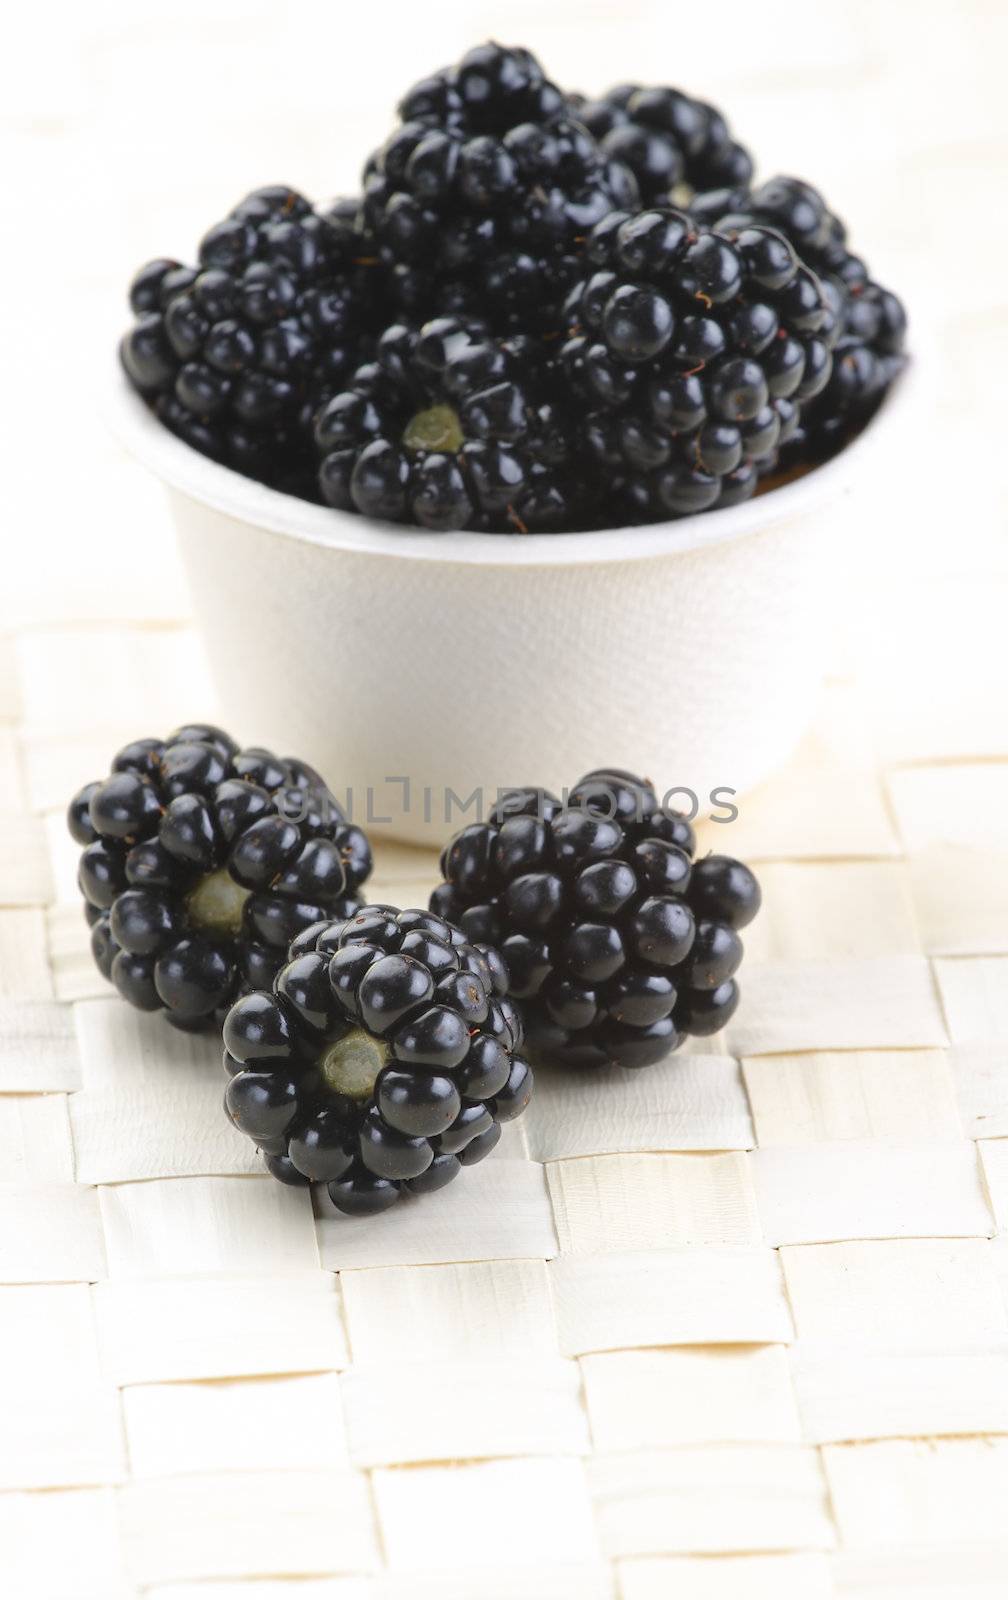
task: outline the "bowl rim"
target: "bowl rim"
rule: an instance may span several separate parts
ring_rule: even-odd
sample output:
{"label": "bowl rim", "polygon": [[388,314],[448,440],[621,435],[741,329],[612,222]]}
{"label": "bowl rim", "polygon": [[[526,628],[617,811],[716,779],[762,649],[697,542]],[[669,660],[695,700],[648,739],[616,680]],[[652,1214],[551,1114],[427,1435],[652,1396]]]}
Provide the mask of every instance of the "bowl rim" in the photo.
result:
{"label": "bowl rim", "polygon": [[382,522],[308,502],[264,485],[202,455],[165,428],[131,386],[116,359],[115,380],[107,385],[102,408],[104,423],[121,446],[172,489],[225,516],[295,540],[356,555],[504,568],[520,566],[556,567],[645,560],[682,554],[730,543],[807,514],[833,498],[888,433],[893,415],[905,411],[915,364],[910,359],[865,429],[835,457],[790,483],[740,505],[660,523],[576,533],[491,534],[472,532],[432,533],[401,524]]}

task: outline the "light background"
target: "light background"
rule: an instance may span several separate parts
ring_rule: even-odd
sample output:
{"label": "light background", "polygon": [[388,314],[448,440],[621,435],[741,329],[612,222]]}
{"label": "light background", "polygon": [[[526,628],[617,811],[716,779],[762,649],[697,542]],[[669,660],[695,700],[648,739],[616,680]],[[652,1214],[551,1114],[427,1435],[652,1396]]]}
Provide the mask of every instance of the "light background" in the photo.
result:
{"label": "light background", "polygon": [[[1008,1584],[1008,1031],[1008,691],[1003,446],[1007,10],[1000,4],[581,5],[369,6],[91,2],[18,12],[1,82],[4,565],[0,616],[0,1565],[11,1600],[573,1600],[995,1599]],[[742,1010],[711,1051],[599,1087],[550,1081],[492,1159],[442,1197],[358,1226],[253,1173],[249,1151],[221,1118],[214,1046],[190,1043],[119,1005],[90,968],[61,813],[66,797],[126,738],[213,710],[159,491],[106,438],[98,419],[125,279],[149,254],[188,253],[202,228],[254,184],[286,180],[316,195],[346,191],[408,82],[488,34],[532,45],[561,80],[595,90],[626,76],[673,82],[725,105],[764,173],[795,169],[820,183],[878,276],[907,297],[925,392],[913,434],[884,466],[859,610],[846,617],[818,722],[790,769],[746,802],[730,848],[760,864],[767,909],[751,931]],[[384,851],[373,892],[420,902],[434,877],[422,853]]]}

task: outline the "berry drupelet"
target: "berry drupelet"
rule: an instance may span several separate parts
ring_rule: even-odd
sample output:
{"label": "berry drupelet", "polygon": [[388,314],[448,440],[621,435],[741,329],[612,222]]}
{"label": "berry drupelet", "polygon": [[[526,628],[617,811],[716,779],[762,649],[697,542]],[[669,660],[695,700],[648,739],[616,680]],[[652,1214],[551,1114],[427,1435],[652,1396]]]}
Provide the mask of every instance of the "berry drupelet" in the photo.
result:
{"label": "berry drupelet", "polygon": [[727,857],[711,856],[694,862],[695,839],[688,821],[663,806],[650,782],[615,768],[588,773],[570,792],[565,804],[543,790],[518,790],[499,801],[487,821],[464,828],[444,851],[441,864],[445,880],[431,896],[431,909],[458,924],[470,938],[495,944],[507,964],[511,993],[523,1008],[530,1057],[536,1062],[583,1067],[643,1067],[661,1060],[690,1034],[705,1035],[718,1031],[734,1012],[740,995],[734,976],[744,953],[738,933],[760,909],[760,888],[748,867]]}
{"label": "berry drupelet", "polygon": [[824,287],[781,233],[757,225],[728,233],[698,225],[684,212],[665,208],[629,215],[614,213],[594,230],[586,246],[588,272],[569,295],[565,310],[569,336],[560,356],[575,391],[590,410],[585,430],[588,447],[613,484],[613,521],[645,522],[737,503],[754,493],[760,462],[772,457],[799,424],[802,407],[829,382],[834,321]]}
{"label": "berry drupelet", "polygon": [[520,337],[496,342],[481,329],[456,318],[438,318],[415,330],[396,323],[378,341],[375,361],[358,369],[348,387],[325,406],[316,421],[320,491],[327,504],[374,517],[411,522],[436,532],[465,528],[511,532],[550,531],[571,526],[579,505],[580,479],[570,467],[572,453],[560,371],[542,341]]}
{"label": "berry drupelet", "polygon": [[315,498],[310,421],[319,404],[340,386],[362,357],[373,320],[373,270],[368,266],[370,247],[340,206],[323,215],[293,190],[277,186],[254,191],[202,238],[196,267],[161,258],[142,266],[131,284],[130,303],[136,320],[120,344],[120,357],[128,378],[166,426],[202,453],[276,487]]}
{"label": "berry drupelet", "polygon": [[668,203],[673,193],[685,188],[693,191],[748,184],[753,172],[752,158],[734,138],[721,111],[672,87],[645,87],[624,83],[594,101],[572,96],[575,114],[595,137],[605,155],[631,169],[644,205]]}
{"label": "berry drupelet", "polygon": [[383,1211],[405,1194],[423,1194],[440,1188],[490,1153],[500,1138],[500,1124],[522,1113],[532,1093],[532,1071],[520,1053],[523,1023],[506,995],[506,971],[497,952],[470,944],[459,929],[429,912],[374,905],[345,920],[324,921],[299,933],[269,992],[250,993],[237,1001],[224,1022],[227,1115],[262,1150],[269,1171],[288,1184],[326,1183],[334,1206],[351,1216]]}
{"label": "berry drupelet", "polygon": [[728,233],[756,225],[769,225],[784,234],[819,278],[829,299],[836,331],[831,376],[822,391],[803,412],[798,428],[782,453],[784,463],[821,460],[843,446],[871,414],[905,363],[906,312],[897,296],[872,279],[863,260],[848,249],[846,228],[813,186],[797,178],[780,175],[752,189],[726,188],[696,196],[690,207],[692,216]]}
{"label": "berry drupelet", "polygon": [[304,763],[260,748],[241,749],[219,728],[196,723],[179,728],[166,739],[143,738],[126,746],[114,757],[109,777],[81,788],[69,806],[68,825],[73,838],[84,847],[78,873],[96,966],[128,1002],[143,1010],[164,1010],[170,1022],[195,1029],[219,1017],[238,992],[270,983],[297,932],[325,917],[350,915],[361,903],[355,892],[371,871],[371,850],[363,832],[350,824],[318,773]]}
{"label": "berry drupelet", "polygon": [[571,117],[565,98],[528,51],[488,43],[470,51],[459,63],[415,85],[399,105],[401,123],[383,146],[366,161],[363,178],[363,216],[385,262],[392,296],[405,313],[417,319],[460,309],[488,309],[500,330],[548,319],[559,305],[573,268],[569,259],[589,229],[615,207],[637,203],[637,185],[629,169],[605,155],[587,129]]}

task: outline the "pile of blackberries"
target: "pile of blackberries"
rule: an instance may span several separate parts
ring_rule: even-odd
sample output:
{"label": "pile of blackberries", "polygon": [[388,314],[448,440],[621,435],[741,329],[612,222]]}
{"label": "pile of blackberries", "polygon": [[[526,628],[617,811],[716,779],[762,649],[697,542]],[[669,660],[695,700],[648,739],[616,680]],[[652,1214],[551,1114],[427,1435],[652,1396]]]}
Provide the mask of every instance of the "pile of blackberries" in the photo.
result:
{"label": "pile of blackberries", "polygon": [[106,778],[85,785],[69,803],[67,825],[82,849],[78,877],[96,965],[130,1005],[163,1014],[179,1028],[223,1030],[226,1116],[259,1148],[269,1171],[286,1184],[325,1183],[336,1209],[355,1216],[385,1210],[402,1197],[438,1190],[494,1150],[504,1122],[521,1114],[530,1100],[535,1065],[638,1068],[659,1062],[691,1035],[709,1035],[724,1026],[737,1006],[742,929],[760,909],[760,890],[748,867],[723,855],[697,859],[690,822],[662,803],[650,781],[612,768],[589,773],[561,800],[539,788],[508,791],[486,821],[463,829],[442,854],[443,882],[424,911],[361,903],[358,893],[371,871],[371,848],[314,768],[259,747],[244,748],[212,724],[186,724],[164,739],[140,738],[119,751]]}
{"label": "pile of blackberries", "polygon": [[753,186],[753,161],[718,110],[673,88],[622,85],[596,101],[559,89],[529,51],[490,43],[415,85],[401,101],[396,129],[364,163],[361,196],[321,208],[281,185],[255,191],[203,237],[194,266],[160,258],[139,269],[129,293],[135,321],[120,345],[125,374],[166,426],[203,454],[279,490],[373,517],[436,531],[561,532],[659,521],[738,502],[834,455],[867,423],[902,366],[906,319],[901,304],[848,248],[844,226],[810,185],[786,176]]}

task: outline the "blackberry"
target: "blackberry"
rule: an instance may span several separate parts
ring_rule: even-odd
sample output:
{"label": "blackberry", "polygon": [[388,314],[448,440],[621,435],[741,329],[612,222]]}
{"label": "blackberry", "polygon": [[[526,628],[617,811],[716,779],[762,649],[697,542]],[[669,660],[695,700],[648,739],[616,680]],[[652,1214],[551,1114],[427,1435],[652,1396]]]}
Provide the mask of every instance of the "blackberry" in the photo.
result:
{"label": "blackberry", "polygon": [[740,997],[735,975],[744,953],[738,933],[760,909],[760,891],[754,875],[742,863],[717,855],[694,861],[695,839],[689,821],[663,806],[651,782],[615,768],[587,773],[562,802],[544,790],[524,789],[504,797],[485,822],[465,827],[442,853],[444,882],[431,895],[431,909],[459,925],[470,938],[495,944],[507,964],[511,994],[522,1005],[531,1060],[580,1067],[643,1067],[661,1060],[690,1034],[715,1033],[732,1015]]}
{"label": "blackberry", "polygon": [[113,759],[109,776],[82,788],[70,803],[67,826],[83,848],[78,873],[96,966],[128,1002],[143,1010],[164,1010],[172,1023],[195,1029],[221,1013],[241,990],[269,984],[296,933],[325,917],[351,915],[361,902],[355,892],[371,871],[371,851],[364,833],[349,822],[320,776],[306,764],[257,747],[241,750],[227,734],[210,725],[190,723],[163,739],[143,738],[126,745]]}
{"label": "blackberry", "polygon": [[673,193],[684,187],[693,191],[748,184],[754,170],[751,156],[733,137],[721,111],[672,87],[645,87],[624,83],[595,100],[571,97],[576,114],[597,140],[604,154],[630,168],[636,179],[643,205],[668,203]]}
{"label": "blackberry", "polygon": [[570,526],[579,506],[578,474],[573,471],[561,374],[540,340],[492,340],[478,327],[448,317],[433,320],[417,330],[396,323],[378,341],[376,360],[359,368],[349,385],[321,410],[316,425],[321,496],[331,505],[375,517],[416,523],[429,530],[547,531]]}
{"label": "blackberry", "polygon": [[799,424],[803,406],[828,384],[835,327],[828,299],[819,281],[780,232],[757,225],[727,234],[698,225],[686,214],[673,209],[655,209],[631,215],[615,212],[594,230],[586,246],[588,272],[570,293],[565,310],[569,336],[559,358],[589,415],[585,425],[586,446],[613,483],[614,520],[646,522],[742,501],[755,491],[759,462],[771,458]]}
{"label": "blackberry", "polygon": [[798,428],[783,454],[785,462],[819,460],[835,452],[866,421],[905,362],[906,313],[898,297],[872,279],[864,262],[848,249],[846,228],[813,186],[797,178],[780,175],[753,189],[728,188],[697,196],[690,207],[693,216],[728,233],[759,224],[776,228],[792,242],[804,261],[816,272],[830,300],[836,331],[832,369],[828,382],[812,404],[805,408]]}
{"label": "blackberry", "polygon": [[498,329],[550,324],[575,266],[570,258],[589,229],[615,207],[636,204],[637,186],[628,168],[607,158],[586,128],[570,116],[566,100],[529,51],[488,43],[470,51],[459,63],[416,84],[399,105],[401,124],[364,165],[363,216],[387,268],[391,294],[403,311],[416,318],[490,306]]}
{"label": "blackberry", "polygon": [[412,86],[403,97],[397,110],[403,122],[414,122],[473,135],[499,135],[520,124],[554,122],[565,110],[565,98],[561,90],[547,79],[534,54],[522,47],[506,47],[490,41],[472,48],[456,65],[437,71]]}
{"label": "blackberry", "polygon": [[160,420],[195,449],[255,479],[315,499],[311,428],[312,414],[361,359],[373,317],[370,247],[340,206],[320,214],[297,192],[278,186],[255,190],[202,238],[196,267],[163,258],[148,263],[134,276],[129,299],[136,320],[119,345],[121,360],[130,382],[152,406]]}
{"label": "blackberry", "polygon": [[506,972],[498,953],[470,944],[458,928],[427,912],[375,904],[344,920],[321,921],[299,933],[269,992],[252,993],[236,1001],[224,1023],[225,1067],[230,1075],[224,1105],[230,1120],[259,1146],[269,1171],[287,1183],[326,1182],[335,1207],[353,1216],[385,1210],[402,1196],[437,1190],[490,1153],[499,1139],[501,1123],[520,1114],[532,1093],[532,1071],[520,1053],[523,1023],[506,995]]}

